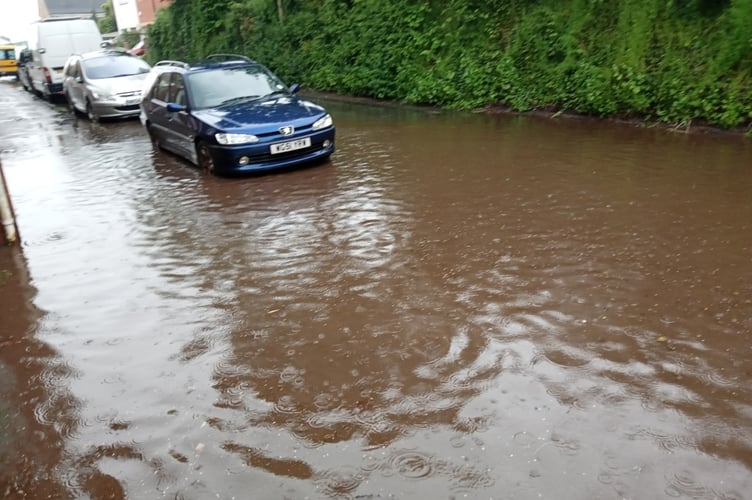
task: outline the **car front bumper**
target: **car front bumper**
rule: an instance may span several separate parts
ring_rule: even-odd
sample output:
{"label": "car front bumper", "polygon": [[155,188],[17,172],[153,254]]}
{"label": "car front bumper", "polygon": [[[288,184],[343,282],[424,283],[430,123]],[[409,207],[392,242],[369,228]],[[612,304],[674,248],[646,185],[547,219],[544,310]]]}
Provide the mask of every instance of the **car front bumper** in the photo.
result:
{"label": "car front bumper", "polygon": [[[335,138],[335,127],[325,129],[298,137],[287,138],[274,143],[284,142],[309,137],[311,141],[311,145],[305,148],[282,153],[274,154],[270,152],[271,143],[251,144],[228,146],[210,144],[209,149],[215,165],[215,171],[220,174],[239,174],[261,172],[285,168],[316,161],[327,157],[333,153]],[[243,164],[243,158],[247,158],[247,164]]]}
{"label": "car front bumper", "polygon": [[140,112],[140,98],[139,101],[134,104],[127,104],[124,102],[114,102],[110,101],[104,102],[100,102],[96,101],[92,102],[92,107],[97,116],[101,118],[137,117]]}

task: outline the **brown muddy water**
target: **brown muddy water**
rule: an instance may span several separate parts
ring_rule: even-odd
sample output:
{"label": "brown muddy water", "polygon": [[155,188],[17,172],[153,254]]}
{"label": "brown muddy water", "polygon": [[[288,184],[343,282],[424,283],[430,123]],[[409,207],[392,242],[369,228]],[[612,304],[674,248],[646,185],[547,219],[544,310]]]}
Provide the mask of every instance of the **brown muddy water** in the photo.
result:
{"label": "brown muddy water", "polygon": [[21,249],[0,248],[0,497],[8,499],[540,499],[750,499],[752,488],[752,141],[741,137],[676,133],[583,120],[442,113],[327,102],[338,127],[338,149],[330,163],[282,174],[240,179],[211,178],[171,155],[154,151],[137,121],[90,125],[4,81],[0,87],[0,149],[23,240]]}

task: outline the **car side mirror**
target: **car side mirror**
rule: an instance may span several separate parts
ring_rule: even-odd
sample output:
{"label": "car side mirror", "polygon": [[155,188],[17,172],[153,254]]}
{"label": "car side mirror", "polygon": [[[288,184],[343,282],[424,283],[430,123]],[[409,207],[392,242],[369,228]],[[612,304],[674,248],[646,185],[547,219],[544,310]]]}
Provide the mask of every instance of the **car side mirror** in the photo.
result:
{"label": "car side mirror", "polygon": [[78,83],[83,83],[83,78],[80,76],[76,76],[75,81]]}
{"label": "car side mirror", "polygon": [[186,110],[186,106],[177,103],[171,102],[166,104],[166,108],[168,112],[177,112],[184,111]]}
{"label": "car side mirror", "polygon": [[43,54],[46,53],[46,49],[42,48],[39,48],[38,51],[39,54]]}
{"label": "car side mirror", "polygon": [[297,83],[293,83],[289,88],[289,92],[292,94],[294,94],[298,92],[300,90],[301,86]]}

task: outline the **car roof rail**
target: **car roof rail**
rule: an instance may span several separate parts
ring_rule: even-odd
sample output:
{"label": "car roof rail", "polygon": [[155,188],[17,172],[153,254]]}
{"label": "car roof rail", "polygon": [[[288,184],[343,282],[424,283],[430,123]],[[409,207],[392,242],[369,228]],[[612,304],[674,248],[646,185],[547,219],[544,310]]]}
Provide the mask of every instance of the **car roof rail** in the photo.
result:
{"label": "car roof rail", "polygon": [[238,54],[222,53],[216,53],[218,54],[212,54],[205,57],[207,61],[215,60],[228,61],[239,60],[251,63],[255,62],[246,56]]}
{"label": "car roof rail", "polygon": [[154,64],[154,67],[161,66],[176,66],[184,68],[190,68],[189,64],[186,63],[181,61],[169,60],[162,60]]}

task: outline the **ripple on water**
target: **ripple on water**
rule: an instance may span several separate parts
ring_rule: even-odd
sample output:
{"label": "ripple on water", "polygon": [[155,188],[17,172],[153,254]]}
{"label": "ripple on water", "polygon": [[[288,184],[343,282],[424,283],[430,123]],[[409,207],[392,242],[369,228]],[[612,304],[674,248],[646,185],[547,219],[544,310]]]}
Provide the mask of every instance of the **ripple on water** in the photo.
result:
{"label": "ripple on water", "polygon": [[338,400],[330,393],[322,393],[315,396],[313,401],[315,407],[319,410],[329,410],[333,408],[338,404]]}
{"label": "ripple on water", "polygon": [[397,424],[387,415],[376,412],[360,412],[355,415],[355,422],[362,428],[364,433],[372,439],[377,439],[377,436],[395,436],[401,432],[401,427]]}
{"label": "ripple on water", "polygon": [[649,439],[659,446],[659,448],[665,452],[672,453],[680,449],[695,449],[697,446],[696,439],[683,435],[664,433],[650,429],[641,429],[631,435],[634,437],[645,438]]}
{"label": "ripple on water", "polygon": [[710,496],[711,490],[697,483],[691,471],[687,470],[682,470],[667,478],[669,484],[664,490],[667,495],[677,498],[691,498],[693,499],[718,498],[714,496]]}
{"label": "ripple on water", "polygon": [[299,406],[293,395],[283,395],[278,398],[276,403],[274,404],[273,409],[274,412],[284,414],[296,414],[300,412]]}
{"label": "ripple on water", "polygon": [[351,468],[341,468],[341,469],[326,471],[317,473],[313,480],[317,487],[324,495],[337,498],[348,497],[367,477],[362,470]]}
{"label": "ripple on water", "polygon": [[298,385],[297,381],[303,377],[304,371],[299,369],[292,366],[287,366],[280,372],[280,382],[287,383],[292,383]]}
{"label": "ripple on water", "polygon": [[434,468],[431,457],[416,451],[409,451],[395,454],[391,459],[389,463],[390,468],[402,477],[409,479],[423,479],[431,476],[434,472]]}
{"label": "ripple on water", "polygon": [[488,488],[494,484],[494,480],[490,475],[487,470],[480,471],[468,464],[464,464],[454,469],[451,476],[451,490],[457,493],[466,493],[469,495],[477,494],[478,490]]}

